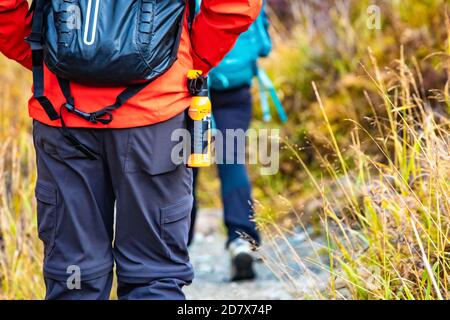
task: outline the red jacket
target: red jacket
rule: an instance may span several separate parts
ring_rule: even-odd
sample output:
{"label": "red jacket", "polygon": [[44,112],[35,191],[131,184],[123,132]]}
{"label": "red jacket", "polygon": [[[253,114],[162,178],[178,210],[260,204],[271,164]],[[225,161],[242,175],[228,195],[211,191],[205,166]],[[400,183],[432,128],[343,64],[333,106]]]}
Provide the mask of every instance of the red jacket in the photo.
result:
{"label": "red jacket", "polygon": [[[208,72],[212,67],[216,66],[233,46],[240,33],[244,32],[258,16],[263,0],[203,0],[201,10],[197,16],[190,37],[186,18],[178,54],[178,59],[170,69],[114,113],[114,119],[109,125],[93,124],[67,112],[63,113],[67,127],[114,128],[125,128],[143,126],[167,120],[180,113],[190,105],[190,98],[186,85],[186,77],[188,70],[194,68]],[[31,17],[26,18],[28,7],[28,0],[0,0],[0,52],[31,70],[31,49],[24,39],[31,31]],[[116,97],[125,88],[121,87],[101,88],[84,86],[77,83],[71,83],[71,90],[76,102],[77,108],[87,112],[93,112],[113,103]],[[56,76],[45,68],[45,93],[57,110],[65,101],[58,84]],[[51,121],[40,105],[35,99],[31,98],[29,102],[29,113],[32,118],[49,125],[60,126],[60,121]]]}

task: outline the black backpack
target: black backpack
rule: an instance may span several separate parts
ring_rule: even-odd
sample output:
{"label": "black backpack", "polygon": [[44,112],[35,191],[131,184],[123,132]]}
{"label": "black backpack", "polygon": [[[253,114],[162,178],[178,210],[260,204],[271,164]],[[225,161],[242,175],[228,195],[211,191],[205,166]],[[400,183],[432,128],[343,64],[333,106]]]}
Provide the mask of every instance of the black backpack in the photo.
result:
{"label": "black backpack", "polygon": [[[112,111],[119,108],[159,76],[168,70],[176,60],[180,41],[185,14],[187,6],[189,11],[189,27],[191,27],[195,13],[195,0],[33,0],[29,14],[33,13],[32,31],[27,40],[32,50],[34,91],[34,95],[52,121],[60,119],[63,127],[63,134],[81,151],[93,159],[93,154],[74,137],[68,131],[61,116],[44,94],[43,62],[58,78],[58,82],[67,101],[62,108],[90,122],[108,124],[113,120]],[[94,86],[128,86],[117,98],[114,104],[92,113],[87,113],[77,109],[70,91],[70,80]]]}

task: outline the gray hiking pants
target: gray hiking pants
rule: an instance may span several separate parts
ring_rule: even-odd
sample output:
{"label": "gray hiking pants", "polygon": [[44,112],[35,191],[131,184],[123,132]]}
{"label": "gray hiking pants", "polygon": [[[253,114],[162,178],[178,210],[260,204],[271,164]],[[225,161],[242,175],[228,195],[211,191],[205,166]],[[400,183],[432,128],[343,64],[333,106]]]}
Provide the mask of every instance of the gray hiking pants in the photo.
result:
{"label": "gray hiking pants", "polygon": [[99,155],[98,160],[89,160],[63,137],[59,128],[50,127],[35,121],[33,129],[34,142],[36,151],[38,176],[36,190],[39,236],[44,244],[44,275],[48,299],[108,299],[111,291],[113,267],[115,263],[118,280],[118,298],[123,299],[184,299],[182,287],[193,280],[193,270],[188,258],[187,244],[192,204],[192,172],[183,165],[176,165],[171,160],[172,147],[178,143],[170,141],[173,130],[186,127],[184,113],[168,121],[145,127],[126,129],[70,129],[74,136]]}

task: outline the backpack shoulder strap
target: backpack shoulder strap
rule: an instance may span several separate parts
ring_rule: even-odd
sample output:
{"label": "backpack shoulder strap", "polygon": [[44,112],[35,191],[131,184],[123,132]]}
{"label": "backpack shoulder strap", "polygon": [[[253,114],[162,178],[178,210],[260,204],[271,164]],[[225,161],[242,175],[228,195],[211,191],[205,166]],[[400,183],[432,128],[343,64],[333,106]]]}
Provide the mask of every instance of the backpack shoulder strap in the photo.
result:
{"label": "backpack shoulder strap", "polygon": [[196,0],[187,0],[188,2],[188,11],[189,9],[188,16],[188,26],[190,31],[192,30],[194,19],[195,21],[196,11]]}
{"label": "backpack shoulder strap", "polygon": [[26,17],[28,17],[35,11],[36,7],[36,0],[33,0],[31,4],[27,13]]}
{"label": "backpack shoulder strap", "polygon": [[93,151],[84,145],[74,136],[70,133],[66,127],[63,119],[58,113],[49,99],[44,94],[44,58],[42,41],[43,39],[44,12],[46,0],[33,0],[27,15],[33,14],[32,27],[31,33],[26,40],[30,45],[32,52],[32,67],[34,90],[34,97],[40,104],[50,119],[53,121],[60,119],[62,126],[62,135],[71,142],[73,146],[83,153],[88,158],[92,160],[97,159],[97,154]]}
{"label": "backpack shoulder strap", "polygon": [[270,53],[272,49],[272,41],[270,37],[269,30],[268,30],[270,23],[266,11],[266,6],[264,0],[264,4],[260,14],[255,22],[255,26],[257,34],[260,47],[260,51],[259,53],[260,57],[267,57]]}
{"label": "backpack shoulder strap", "polygon": [[44,94],[44,58],[42,42],[44,21],[44,14],[45,0],[34,0],[27,15],[33,14],[32,29],[31,33],[26,40],[30,45],[32,52],[32,68],[34,88],[34,98],[38,101],[52,121],[59,119],[59,116],[51,102]]}

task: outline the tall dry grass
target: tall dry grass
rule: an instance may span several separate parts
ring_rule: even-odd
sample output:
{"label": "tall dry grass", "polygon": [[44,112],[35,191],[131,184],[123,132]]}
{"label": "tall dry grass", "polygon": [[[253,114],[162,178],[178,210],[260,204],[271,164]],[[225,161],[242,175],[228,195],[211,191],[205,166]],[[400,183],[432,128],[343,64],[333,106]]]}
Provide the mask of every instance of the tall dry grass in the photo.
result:
{"label": "tall dry grass", "polygon": [[31,299],[42,298],[44,291],[41,273],[42,249],[41,243],[37,238],[34,192],[35,178],[35,160],[30,129],[30,121],[27,114],[27,101],[31,93],[30,73],[0,56],[0,299]]}
{"label": "tall dry grass", "polygon": [[[378,130],[374,136],[353,120],[349,119],[347,124],[352,126],[351,145],[344,151],[337,141],[317,87],[313,84],[329,137],[329,143],[338,159],[337,163],[317,153],[323,168],[331,178],[322,180],[316,178],[301,156],[301,152],[288,142],[288,147],[307,173],[321,198],[320,219],[328,245],[318,247],[327,250],[330,263],[325,265],[315,255],[305,259],[300,252],[293,250],[289,252],[300,265],[313,264],[320,267],[330,275],[329,287],[315,292],[313,296],[318,298],[387,299],[450,299],[450,116],[433,111],[430,101],[421,98],[419,78],[400,58],[395,81],[389,89],[374,59],[373,74],[369,73],[384,101],[388,119],[374,117],[373,124]],[[272,239],[271,246],[278,247],[281,240],[289,244],[289,230],[280,228],[275,220],[261,221],[261,227]],[[296,279],[283,261],[274,259],[269,262],[281,279],[288,279],[288,287],[296,288]],[[380,155],[376,157],[364,151],[363,143],[374,144]],[[350,168],[344,158],[351,156],[355,164]]]}
{"label": "tall dry grass", "polygon": [[[277,51],[278,62],[274,62],[273,74],[280,75],[280,92],[285,93],[288,105],[305,124],[285,129],[292,134],[286,138],[285,168],[298,182],[297,192],[281,201],[286,223],[280,224],[280,214],[267,206],[262,206],[258,220],[273,252],[281,253],[280,247],[288,248],[284,255],[265,256],[268,266],[300,297],[342,299],[450,299],[450,107],[449,103],[450,63],[450,26],[444,1],[430,1],[427,6],[417,1],[399,2],[379,2],[384,12],[383,30],[371,31],[363,27],[368,2],[340,1],[337,7],[330,6],[330,14],[319,23],[310,17],[324,16],[322,11],[313,15],[316,1],[305,1],[307,15],[300,14],[296,32],[291,34],[298,42],[281,39],[284,43]],[[301,252],[295,248],[293,227],[305,225],[305,215],[314,215],[325,243],[318,242],[314,236],[309,237],[310,248]],[[318,277],[306,267],[311,265],[321,269],[328,277],[328,286],[323,286],[323,277]],[[294,270],[304,270],[311,284],[306,291],[302,284],[306,277]],[[319,199],[311,212],[304,197]],[[300,127],[304,129],[303,135],[297,134]],[[421,13],[420,18],[411,12]],[[290,61],[282,65],[278,61]],[[294,197],[300,194],[300,201]],[[331,5],[326,1],[322,5]]]}

